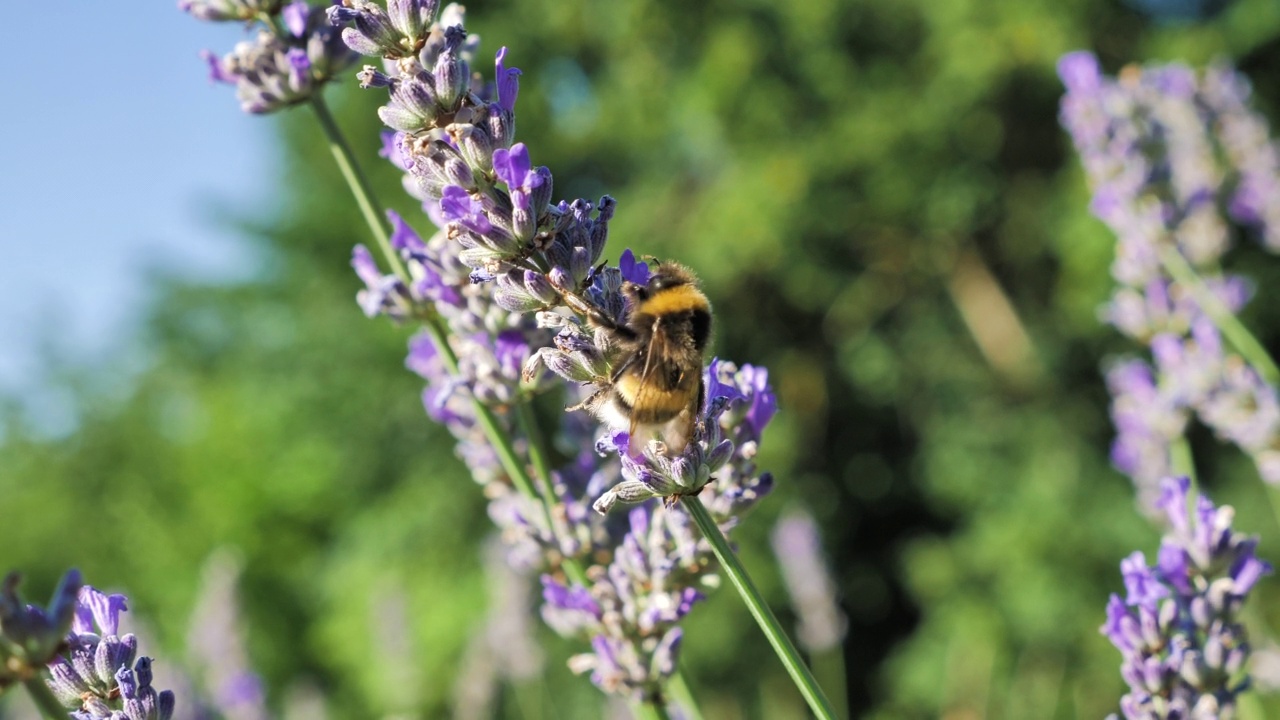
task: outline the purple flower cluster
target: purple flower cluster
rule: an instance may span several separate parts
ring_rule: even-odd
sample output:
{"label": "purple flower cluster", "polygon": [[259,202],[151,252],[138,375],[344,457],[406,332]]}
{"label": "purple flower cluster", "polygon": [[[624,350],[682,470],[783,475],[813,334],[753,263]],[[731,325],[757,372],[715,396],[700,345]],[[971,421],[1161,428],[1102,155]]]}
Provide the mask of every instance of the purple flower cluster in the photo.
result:
{"label": "purple flower cluster", "polygon": [[199,19],[209,21],[261,21],[262,25],[253,39],[239,42],[230,54],[221,57],[204,50],[203,57],[209,63],[211,80],[235,85],[238,99],[244,111],[258,114],[271,112],[306,101],[356,60],[357,55],[347,47],[338,31],[328,23],[325,14],[314,9],[304,0],[296,0],[285,6],[278,0],[180,0],[179,7]]}
{"label": "purple flower cluster", "polygon": [[[1172,473],[1172,447],[1192,416],[1252,456],[1264,480],[1280,483],[1280,402],[1273,387],[1238,355],[1226,349],[1202,302],[1207,295],[1228,312],[1237,314],[1252,295],[1246,280],[1220,273],[1217,262],[1229,248],[1234,225],[1256,234],[1269,249],[1280,252],[1280,156],[1268,135],[1265,120],[1248,108],[1249,83],[1223,65],[1198,74],[1179,64],[1125,69],[1116,79],[1102,76],[1095,56],[1080,52],[1063,56],[1058,71],[1068,91],[1062,99],[1062,122],[1071,134],[1094,192],[1090,210],[1117,234],[1117,252],[1112,271],[1119,285],[1103,316],[1124,333],[1151,346],[1153,364],[1131,359],[1114,365],[1107,374],[1114,401],[1112,412],[1118,431],[1112,454],[1115,465],[1135,479],[1143,506],[1150,509],[1159,479]],[[1178,266],[1195,276],[1206,292],[1198,297],[1185,275],[1175,278]]]}
{"label": "purple flower cluster", "polygon": [[63,577],[47,608],[25,604],[17,591],[21,576],[17,573],[9,573],[0,585],[0,694],[9,686],[35,676],[57,656],[76,615],[77,599],[81,586],[79,571],[71,570]]}
{"label": "purple flower cluster", "polygon": [[151,658],[137,658],[137,638],[132,634],[119,635],[119,614],[127,609],[125,596],[116,594],[107,595],[89,586],[82,586],[78,594],[78,603],[63,653],[48,666],[52,677],[48,686],[76,720],[169,720],[175,709],[175,695],[169,690],[157,692],[152,686]]}
{"label": "purple flower cluster", "polygon": [[1147,565],[1144,553],[1136,552],[1120,564],[1127,592],[1125,600],[1113,594],[1107,606],[1107,620],[1100,630],[1124,656],[1121,672],[1130,690],[1120,701],[1122,714],[1129,720],[1228,717],[1234,709],[1236,697],[1249,684],[1243,668],[1250,652],[1243,627],[1236,621],[1238,611],[1257,580],[1272,571],[1270,565],[1254,556],[1258,540],[1232,532],[1233,509],[1228,506],[1217,507],[1202,495],[1189,496],[1190,482],[1186,477],[1163,480],[1157,505],[1169,523],[1154,567]]}
{"label": "purple flower cluster", "polygon": [[797,638],[800,644],[811,652],[818,653],[838,648],[843,640],[847,629],[847,620],[836,599],[837,592],[822,552],[822,545],[817,524],[808,511],[794,510],[784,515],[775,526],[771,539],[794,608],[799,620]]}
{"label": "purple flower cluster", "polygon": [[[601,263],[615,202],[610,198],[553,202],[553,177],[547,168],[534,165],[528,146],[514,141],[520,70],[508,66],[505,48],[496,54],[494,81],[485,83],[472,71],[479,39],[463,30],[463,8],[450,4],[431,22],[435,2],[391,4],[386,11],[368,2],[352,2],[329,13],[353,49],[385,59],[383,70],[369,65],[359,75],[363,87],[385,89],[389,100],[378,112],[387,127],[383,155],[405,174],[405,186],[440,230],[424,241],[396,216],[393,243],[405,272],[381,272],[367,249],[357,246],[352,265],[366,285],[357,298],[367,315],[441,321],[448,337],[427,331],[411,340],[407,366],[429,382],[422,398],[428,414],[452,430],[460,454],[490,501],[490,513],[508,545],[508,562],[543,575],[544,617],[557,630],[589,641],[593,652],[575,657],[570,665],[607,691],[654,698],[675,667],[681,633],[677,624],[711,584],[712,551],[677,504],[662,505],[651,500],[697,494],[726,531],[772,486],[772,476],[757,471],[754,461],[762,432],[778,407],[765,369],[715,361],[705,370],[706,399],[687,447],[670,449],[654,441],[634,449],[626,432],[603,426],[584,412],[565,413],[550,436],[552,452],[567,459],[536,480],[536,499],[519,491],[491,438],[490,417],[524,462],[541,443],[519,416],[536,393],[560,392],[569,403],[587,399],[593,386],[604,387],[621,359],[599,319],[625,320],[624,283],[645,283],[650,269],[627,250],[616,267]],[[561,573],[565,561],[584,565],[587,585],[577,584]],[[625,524],[605,515],[618,501],[634,504]]]}

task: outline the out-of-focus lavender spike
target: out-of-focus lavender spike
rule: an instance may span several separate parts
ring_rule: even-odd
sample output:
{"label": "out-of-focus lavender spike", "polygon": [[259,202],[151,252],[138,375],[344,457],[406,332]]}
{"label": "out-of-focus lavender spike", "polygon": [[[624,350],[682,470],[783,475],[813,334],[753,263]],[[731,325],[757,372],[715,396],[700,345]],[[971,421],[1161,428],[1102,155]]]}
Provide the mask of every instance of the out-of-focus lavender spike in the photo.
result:
{"label": "out-of-focus lavender spike", "polygon": [[283,0],[179,0],[178,8],[201,20],[218,22],[231,21],[252,21],[263,15],[272,15],[279,11]]}
{"label": "out-of-focus lavender spike", "polygon": [[[1118,434],[1113,450],[1113,462],[1136,481],[1141,505],[1149,512],[1155,482],[1172,471],[1169,448],[1181,439],[1186,421],[1193,416],[1252,456],[1264,481],[1280,483],[1280,405],[1275,390],[1222,343],[1209,313],[1196,300],[1210,293],[1231,313],[1239,312],[1251,293],[1245,279],[1221,274],[1217,262],[1230,247],[1231,222],[1256,230],[1267,248],[1280,252],[1280,193],[1269,192],[1280,185],[1280,153],[1268,136],[1266,122],[1248,107],[1249,82],[1223,64],[1199,73],[1179,64],[1127,68],[1114,78],[1104,76],[1094,55],[1072,52],[1061,59],[1058,71],[1067,89],[1061,105],[1061,121],[1070,132],[1094,193],[1091,209],[1117,236],[1117,253],[1112,269],[1119,286],[1102,316],[1125,333],[1151,346],[1157,372],[1132,373],[1132,363],[1122,363],[1108,373]],[[1180,255],[1204,288],[1189,287],[1183,270],[1175,280],[1167,258]]]}
{"label": "out-of-focus lavender spike", "polygon": [[231,53],[219,58],[207,50],[203,54],[214,80],[235,85],[237,96],[244,111],[257,114],[273,112],[308,100],[339,74],[354,63],[358,55],[346,47],[337,28],[331,26],[323,13],[298,0],[282,8],[279,0],[217,0],[201,1],[185,0],[179,6],[199,19],[255,21],[267,19],[252,39],[239,42]]}
{"label": "out-of-focus lavender spike", "polygon": [[823,652],[839,647],[847,629],[847,619],[837,603],[837,591],[823,556],[821,539],[816,522],[807,511],[798,509],[787,512],[779,519],[771,536],[772,547],[777,558],[798,619],[797,638],[800,644],[811,652]]}
{"label": "out-of-focus lavender spike", "polygon": [[211,705],[228,720],[264,720],[269,717],[262,680],[252,669],[245,644],[245,632],[237,596],[241,566],[240,562],[230,550],[219,550],[210,555],[204,566],[197,604],[192,614],[187,639],[189,663],[199,676]]}
{"label": "out-of-focus lavender spike", "polygon": [[411,610],[406,592],[396,579],[382,580],[371,593],[368,619],[372,650],[371,655],[379,667],[377,691],[382,707],[389,711],[391,717],[410,717],[422,702],[419,679],[422,672],[422,664],[418,652],[419,644],[414,636]]}

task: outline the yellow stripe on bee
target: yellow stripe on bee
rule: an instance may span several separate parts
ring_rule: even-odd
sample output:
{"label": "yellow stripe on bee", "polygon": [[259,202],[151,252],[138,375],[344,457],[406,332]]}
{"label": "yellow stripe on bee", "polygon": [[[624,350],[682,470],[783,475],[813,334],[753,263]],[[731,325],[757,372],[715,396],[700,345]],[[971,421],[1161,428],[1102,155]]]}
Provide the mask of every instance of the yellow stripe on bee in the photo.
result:
{"label": "yellow stripe on bee", "polygon": [[628,374],[618,379],[614,386],[618,394],[631,408],[631,415],[637,421],[643,423],[666,422],[695,403],[696,388],[687,388],[668,391],[651,384],[642,388],[641,378],[637,375]]}
{"label": "yellow stripe on bee", "polygon": [[705,295],[692,284],[675,286],[658,291],[638,305],[635,312],[657,316],[699,309],[709,310],[709,303]]}

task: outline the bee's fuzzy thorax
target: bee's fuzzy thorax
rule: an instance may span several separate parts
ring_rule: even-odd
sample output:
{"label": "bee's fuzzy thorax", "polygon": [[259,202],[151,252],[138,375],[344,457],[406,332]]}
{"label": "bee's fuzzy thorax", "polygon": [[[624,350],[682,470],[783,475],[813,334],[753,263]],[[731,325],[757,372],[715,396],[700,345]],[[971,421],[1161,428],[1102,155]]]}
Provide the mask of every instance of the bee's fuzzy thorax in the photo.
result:
{"label": "bee's fuzzy thorax", "polygon": [[649,293],[649,297],[639,300],[635,307],[634,314],[658,316],[689,311],[708,311],[710,306],[706,297],[694,284],[682,284],[674,286],[669,286]]}

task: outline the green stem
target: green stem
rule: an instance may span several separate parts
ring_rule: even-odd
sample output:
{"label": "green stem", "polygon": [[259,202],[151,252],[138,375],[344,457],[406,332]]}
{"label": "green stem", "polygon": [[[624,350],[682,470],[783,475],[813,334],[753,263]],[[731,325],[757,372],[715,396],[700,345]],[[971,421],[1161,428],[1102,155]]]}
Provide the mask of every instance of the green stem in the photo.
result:
{"label": "green stem", "polygon": [[331,152],[353,194],[363,216],[389,266],[397,277],[407,285],[410,278],[399,256],[391,245],[383,219],[378,213],[379,206],[374,197],[370,184],[357,163],[348,143],[319,92],[311,96],[311,105],[326,135]]}
{"label": "green stem", "polygon": [[36,676],[23,681],[24,686],[43,716],[52,720],[66,720],[71,711],[64,707],[53,694],[42,677]]}
{"label": "green stem", "polygon": [[646,704],[651,708],[653,716],[661,720],[670,720],[670,716],[666,708],[665,704],[660,701],[654,701]]}
{"label": "green stem", "polygon": [[828,700],[779,623],[709,512],[697,496],[684,496],[682,503],[712,547],[724,570],[780,659],[816,717],[822,720],[835,720],[835,715]]}
{"label": "green stem", "polygon": [[845,685],[846,671],[843,655],[842,648],[838,645],[823,651],[814,653],[811,658],[815,676],[822,679],[821,686],[831,690],[832,703],[838,718],[848,718],[847,693]]}
{"label": "green stem", "polygon": [[1181,436],[1171,442],[1170,447],[1170,455],[1172,468],[1176,474],[1185,476],[1190,479],[1193,492],[1197,484],[1197,477],[1193,457],[1189,443],[1185,436]]}
{"label": "green stem", "polygon": [[[534,414],[531,397],[526,396],[518,399],[515,404],[517,422],[524,433],[528,442],[530,459],[537,475],[549,494],[545,499],[539,496],[550,533],[555,534],[551,509],[552,502],[549,496],[553,491],[553,480],[544,436]],[[585,589],[590,587],[585,571],[576,558],[562,555],[561,566],[569,580]]]}
{"label": "green stem", "polygon": [[666,710],[665,706],[660,702],[650,702],[648,701],[636,702],[631,703],[633,714],[638,720],[670,720],[670,717]]}
{"label": "green stem", "polygon": [[[473,399],[473,406],[481,426],[499,458],[500,463],[511,478],[517,489],[529,499],[539,502],[547,512],[546,517],[548,528],[552,529],[550,514],[535,487],[526,467],[517,454],[510,438],[504,430],[492,409],[477,399]],[[459,369],[457,357],[447,340],[446,333],[438,317],[429,317],[424,320],[424,326],[431,338],[449,374],[457,376]]]}
{"label": "green stem", "polygon": [[1280,384],[1280,370],[1262,345],[1204,282],[1184,256],[1174,246],[1164,246],[1160,252],[1160,260],[1167,272],[1190,292],[1198,304],[1236,351],[1272,386]]}
{"label": "green stem", "polygon": [[552,488],[551,466],[549,461],[544,437],[533,411],[532,397],[522,397],[515,403],[517,420],[528,441],[530,460],[537,475],[549,492]]}
{"label": "green stem", "polygon": [[682,673],[677,669],[668,682],[667,686],[672,698],[679,706],[687,720],[704,720],[690,689]]}
{"label": "green stem", "polygon": [[512,687],[516,702],[517,709],[522,720],[540,720],[544,717],[543,708],[542,683],[527,680],[515,683]]}

